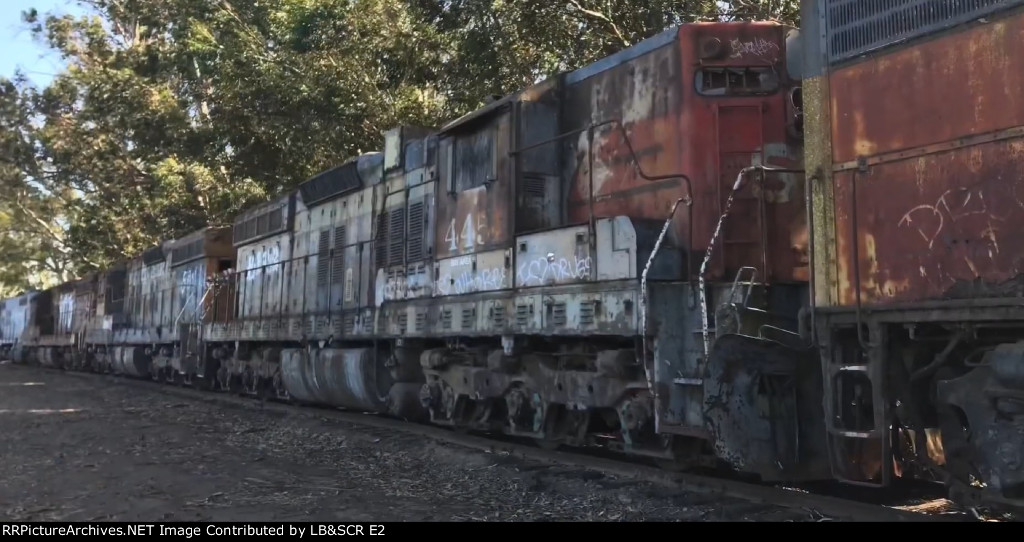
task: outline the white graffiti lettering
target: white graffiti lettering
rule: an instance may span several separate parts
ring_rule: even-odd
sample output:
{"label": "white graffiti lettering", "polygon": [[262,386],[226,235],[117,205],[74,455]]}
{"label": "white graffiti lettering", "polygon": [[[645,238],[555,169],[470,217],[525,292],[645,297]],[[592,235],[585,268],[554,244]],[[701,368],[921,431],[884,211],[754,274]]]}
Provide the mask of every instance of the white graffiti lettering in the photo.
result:
{"label": "white graffiti lettering", "polygon": [[178,283],[178,291],[181,304],[182,318],[199,311],[199,304],[200,300],[205,293],[205,278],[202,272],[203,267],[191,267],[182,271]]}
{"label": "white graffiti lettering", "polygon": [[917,232],[929,249],[933,248],[934,242],[946,227],[967,217],[982,216],[987,218],[981,238],[989,238],[998,253],[998,245],[990,221],[1002,222],[1006,217],[995,216],[990,212],[983,190],[960,188],[945,191],[934,203],[915,206],[905,213],[896,226],[911,228]]}
{"label": "white graffiti lettering", "polygon": [[592,261],[590,256],[581,258],[575,255],[570,257],[557,257],[553,254],[525,261],[519,264],[517,274],[518,283],[522,286],[526,286],[589,280],[591,273]]}
{"label": "white graffiti lettering", "polygon": [[408,277],[404,276],[394,276],[387,279],[384,283],[382,290],[383,299],[387,301],[398,300],[413,297],[417,297],[420,293],[429,289],[428,282],[425,275],[421,274],[416,274]]}
{"label": "white graffiti lettering", "polygon": [[63,293],[59,301],[59,323],[60,331],[67,333],[72,330],[72,322],[75,303],[75,297],[73,293]]}
{"label": "white graffiti lettering", "polygon": [[731,58],[739,58],[746,55],[751,55],[761,57],[765,57],[778,55],[779,51],[779,46],[775,43],[759,37],[749,41],[742,41],[739,39],[734,39],[730,41],[732,51]]}
{"label": "white graffiti lettering", "polygon": [[[490,291],[502,289],[506,286],[507,273],[505,267],[496,267],[475,271],[469,270],[442,275],[435,283],[435,294],[443,296],[450,295],[459,295],[477,292]],[[455,267],[454,260],[451,267]]]}
{"label": "white graffiti lettering", "polygon": [[263,276],[273,276],[279,274],[281,266],[273,264],[280,264],[280,247],[277,245],[266,246],[263,250],[254,251],[247,256],[246,263],[246,281],[251,282],[257,280]]}

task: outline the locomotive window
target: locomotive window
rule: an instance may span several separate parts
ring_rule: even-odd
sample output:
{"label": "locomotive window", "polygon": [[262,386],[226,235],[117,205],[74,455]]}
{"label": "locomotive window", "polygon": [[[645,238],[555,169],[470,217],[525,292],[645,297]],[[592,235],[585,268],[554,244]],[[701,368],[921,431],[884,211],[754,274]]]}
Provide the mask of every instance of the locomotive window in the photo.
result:
{"label": "locomotive window", "polygon": [[469,134],[461,135],[446,142],[449,147],[445,174],[450,193],[457,193],[479,187],[495,179],[495,158],[494,139],[495,131],[493,127],[488,127]]}
{"label": "locomotive window", "polygon": [[774,93],[779,87],[778,77],[772,69],[767,67],[738,67],[736,68],[703,68],[697,72],[695,82],[698,93],[707,96],[739,96],[762,95]]}
{"label": "locomotive window", "polygon": [[405,172],[410,172],[424,166],[425,159],[424,152],[424,140],[416,140],[411,142],[410,142],[405,146],[404,155],[405,160],[404,169]]}

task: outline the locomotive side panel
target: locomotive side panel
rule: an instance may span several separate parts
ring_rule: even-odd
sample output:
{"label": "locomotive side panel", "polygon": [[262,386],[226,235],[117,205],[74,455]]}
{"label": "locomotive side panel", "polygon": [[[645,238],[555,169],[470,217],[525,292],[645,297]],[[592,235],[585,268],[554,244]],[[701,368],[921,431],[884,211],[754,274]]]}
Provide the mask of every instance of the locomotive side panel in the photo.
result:
{"label": "locomotive side panel", "polygon": [[[434,272],[433,268],[435,199],[437,169],[434,161],[436,157],[436,138],[430,137],[426,128],[403,126],[389,131],[385,137],[385,159],[389,166],[384,185],[378,188],[377,199],[383,202],[383,210],[377,215],[375,223],[378,241],[375,246],[376,270],[374,301],[377,306],[392,301],[430,297],[433,291]],[[387,325],[401,327],[397,321],[391,321]]]}
{"label": "locomotive side panel", "polygon": [[281,333],[287,329],[284,315],[287,308],[285,302],[288,290],[288,272],[293,246],[292,228],[296,214],[302,210],[294,193],[289,193],[244,213],[236,219],[232,231],[233,241],[237,254],[235,265],[236,270],[230,277],[235,292],[234,309],[234,320],[228,327],[226,339],[260,340]]}
{"label": "locomotive side panel", "polygon": [[177,326],[194,326],[213,319],[211,313],[217,293],[209,288],[208,277],[225,272],[234,265],[235,252],[231,244],[231,227],[205,228],[175,241],[171,250],[171,259],[170,264],[174,287],[174,296],[172,311]]}
{"label": "locomotive side panel", "polygon": [[302,273],[292,287],[290,302],[296,314],[303,314],[303,328],[305,336],[315,340],[339,339],[361,330],[359,309],[366,304],[365,290],[369,274],[363,265],[363,253],[369,253],[372,236],[372,207],[374,200],[374,189],[379,188],[383,158],[382,153],[368,153],[320,174],[302,184],[300,189],[307,211],[296,223],[296,243],[300,251],[293,264],[302,268]]}
{"label": "locomotive side panel", "polygon": [[1024,103],[1020,98],[1022,52],[1018,44],[1024,36],[1024,2],[930,2],[927,11],[920,1],[897,5],[878,3],[853,11],[848,0],[804,1],[802,19],[808,22],[805,60],[808,164],[813,189],[816,310],[813,320],[820,348],[830,464],[838,479],[886,487],[902,473],[923,469],[946,479],[955,500],[1024,505],[1024,472],[1017,458],[1024,433],[1015,415],[1022,388],[1016,376],[1024,333],[1024,312],[1020,308],[1022,264],[1018,239],[1012,235],[1024,221],[1018,201],[1022,178],[1018,163],[1024,151]]}
{"label": "locomotive side panel", "polygon": [[115,340],[132,344],[154,344],[169,338],[169,328],[173,322],[172,309],[174,294],[172,280],[168,267],[169,246],[159,245],[146,250],[141,256],[129,262],[128,285],[128,320],[126,328],[115,333]]}
{"label": "locomotive side panel", "polygon": [[[113,343],[115,335],[115,330],[123,328],[126,323],[125,307],[127,300],[127,285],[128,275],[125,263],[121,262],[102,272],[98,281],[96,292],[98,299],[93,323],[88,326],[86,337],[86,342],[93,346],[96,356],[105,356],[108,345]],[[89,360],[104,362],[103,360]]]}
{"label": "locomotive side panel", "polygon": [[483,109],[446,126],[438,137],[438,167],[437,211],[434,244],[438,260],[506,248],[512,244],[509,223],[511,194],[508,163],[510,114],[506,108],[498,107],[512,100],[505,99],[493,103]]}
{"label": "locomotive side panel", "polygon": [[[808,241],[802,165],[803,154],[799,120],[800,80],[791,76],[787,35],[790,29],[775,23],[752,22],[733,25],[691,25],[679,29],[682,52],[683,133],[692,134],[686,141],[684,162],[686,171],[693,172],[695,207],[695,242],[699,250],[704,251],[712,238],[717,239],[704,277],[732,280],[742,268],[754,268],[758,282],[780,284],[802,284],[808,280]],[[762,166],[771,169],[750,171],[740,175],[748,168]]]}
{"label": "locomotive side panel", "polygon": [[[999,296],[1019,287],[1024,264],[1020,256],[1024,243],[1015,233],[1024,222],[1024,176],[1020,166],[1024,151],[1024,102],[1019,91],[1024,85],[1024,72],[1007,67],[1024,64],[1024,52],[1018,45],[1024,37],[1024,18],[1013,15],[831,72],[833,118],[832,141],[836,188],[835,205],[839,278],[838,305],[856,305],[858,288],[861,303],[889,304],[949,297]],[[971,107],[959,107],[952,104],[975,104]]]}
{"label": "locomotive side panel", "polygon": [[[682,77],[678,29],[670,29],[631,48],[567,75],[563,132],[582,130],[575,138],[570,138],[563,149],[563,175],[568,179],[567,196],[567,215],[569,224],[588,223],[592,217],[625,216],[665,221],[676,199],[688,194],[681,178],[671,177],[649,181],[641,177],[639,170],[650,177],[677,174],[683,171],[682,152],[687,140],[695,136],[682,132]],[[684,235],[687,209],[681,209],[673,231],[678,235]]]}
{"label": "locomotive side panel", "polygon": [[279,320],[283,315],[283,303],[285,288],[287,283],[284,271],[291,254],[291,231],[269,236],[238,248],[238,308],[237,317],[243,327],[242,335],[252,339],[259,335],[262,321]]}
{"label": "locomotive side panel", "polygon": [[[0,308],[0,348],[0,359],[23,362],[22,356],[29,326],[31,315],[32,302],[36,295],[34,292],[28,292],[19,296],[5,300]],[[17,348],[18,358],[14,358]]]}

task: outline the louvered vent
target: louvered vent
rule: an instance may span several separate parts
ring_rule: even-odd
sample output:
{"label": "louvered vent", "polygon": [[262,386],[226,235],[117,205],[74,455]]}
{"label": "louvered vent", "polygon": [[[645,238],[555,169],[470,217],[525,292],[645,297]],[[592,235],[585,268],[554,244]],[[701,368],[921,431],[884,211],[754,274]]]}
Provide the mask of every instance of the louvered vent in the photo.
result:
{"label": "louvered vent", "polygon": [[530,318],[530,305],[518,304],[516,308],[515,320],[516,326],[521,328],[527,326],[529,322]]}
{"label": "louvered vent", "polygon": [[832,64],[907,40],[932,34],[955,25],[963,23],[1016,6],[1024,5],[1024,0],[903,0],[892,2],[857,0],[823,0],[821,16],[827,37],[826,43],[828,60]]}
{"label": "louvered vent", "polygon": [[320,173],[300,185],[299,190],[306,205],[311,207],[317,204],[340,196],[355,191],[363,185],[363,180],[359,172],[357,160],[352,160],[344,164]]}
{"label": "louvered vent", "polygon": [[273,208],[262,210],[258,214],[236,221],[233,228],[233,244],[237,246],[264,237],[280,232],[285,229],[284,218],[284,207],[279,205]]}
{"label": "louvered vent", "polygon": [[423,202],[416,202],[409,206],[407,257],[407,261],[413,262],[424,259],[424,233],[426,226],[425,206]]}
{"label": "louvered vent", "polygon": [[558,326],[564,326],[567,320],[566,303],[562,302],[553,304],[551,315],[551,325]]}
{"label": "louvered vent", "polygon": [[377,218],[377,232],[375,236],[375,259],[377,268],[387,267],[388,220],[388,211],[383,211]]}
{"label": "louvered vent", "polygon": [[330,230],[324,230],[319,233],[318,250],[317,273],[317,282],[318,286],[322,286],[328,284],[328,277],[330,266],[329,254],[330,242]]}
{"label": "louvered vent", "polygon": [[475,326],[475,321],[476,311],[475,307],[471,307],[467,308],[463,308],[461,315],[461,330],[472,330]]}
{"label": "louvered vent", "polygon": [[204,238],[200,238],[181,246],[172,248],[172,266],[177,266],[186,263],[203,255]]}
{"label": "louvered vent", "polygon": [[344,268],[343,264],[344,248],[347,236],[347,227],[344,225],[334,228],[334,246],[332,258],[331,278],[331,282],[335,284],[339,284],[343,282],[344,278]]}
{"label": "louvered vent", "polygon": [[579,322],[581,326],[593,325],[595,321],[596,309],[596,303],[593,301],[587,301],[580,304],[579,313]]}
{"label": "louvered vent", "polygon": [[504,328],[505,324],[505,306],[501,305],[494,305],[491,309],[491,318],[492,324],[494,328],[499,329]]}
{"label": "louvered vent", "polygon": [[405,208],[396,208],[390,211],[389,221],[388,250],[388,266],[401,265],[403,262],[405,239]]}
{"label": "louvered vent", "polygon": [[531,197],[540,198],[542,199],[546,197],[546,180],[543,175],[535,173],[524,173],[524,191],[526,196]]}

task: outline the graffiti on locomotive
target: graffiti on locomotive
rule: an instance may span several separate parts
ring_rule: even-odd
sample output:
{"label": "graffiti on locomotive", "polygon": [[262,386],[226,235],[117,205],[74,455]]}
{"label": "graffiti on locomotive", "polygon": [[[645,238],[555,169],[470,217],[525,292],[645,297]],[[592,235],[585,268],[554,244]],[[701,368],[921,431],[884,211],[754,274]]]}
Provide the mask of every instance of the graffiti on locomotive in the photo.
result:
{"label": "graffiti on locomotive", "polygon": [[59,322],[60,330],[64,332],[70,332],[72,328],[72,320],[75,303],[75,297],[73,293],[68,292],[61,295],[59,302]]}
{"label": "graffiti on locomotive", "polygon": [[182,301],[182,310],[187,311],[193,311],[197,310],[201,298],[205,293],[205,279],[202,265],[187,268],[182,271],[178,283],[178,288],[179,296]]}
{"label": "graffiti on locomotive", "polygon": [[246,259],[246,282],[252,282],[264,276],[270,278],[280,273],[280,265],[275,265],[281,263],[281,255],[280,246],[275,244],[264,247],[263,250],[254,251],[249,254]]}
{"label": "graffiti on locomotive", "polygon": [[471,257],[465,256],[447,260],[446,270],[441,273],[434,286],[435,294],[443,296],[450,295],[459,295],[477,292],[492,291],[506,288],[507,271],[503,266],[495,265],[476,269],[473,265],[475,260]]}

